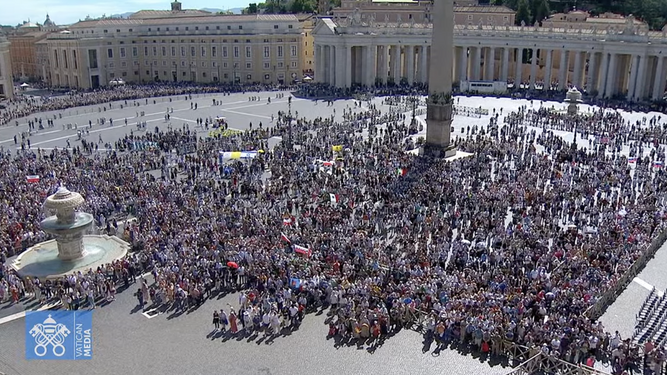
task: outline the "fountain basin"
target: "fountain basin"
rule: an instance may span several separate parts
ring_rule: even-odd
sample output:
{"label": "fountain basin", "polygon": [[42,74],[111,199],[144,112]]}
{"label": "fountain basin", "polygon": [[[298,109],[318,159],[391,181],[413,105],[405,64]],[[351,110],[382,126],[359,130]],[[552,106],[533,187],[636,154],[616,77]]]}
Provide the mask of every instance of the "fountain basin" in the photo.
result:
{"label": "fountain basin", "polygon": [[83,239],[83,257],[71,260],[64,260],[59,257],[58,245],[55,239],[37,244],[18,256],[12,263],[12,267],[22,277],[28,276],[51,279],[80,271],[85,272],[89,269],[93,269],[122,258],[126,255],[130,248],[129,244],[115,236],[99,235],[85,235]]}
{"label": "fountain basin", "polygon": [[93,217],[91,214],[83,212],[75,212],[75,219],[73,223],[64,223],[59,221],[56,215],[45,218],[40,224],[41,229],[48,233],[56,235],[65,234],[70,234],[84,231],[85,230],[92,225]]}

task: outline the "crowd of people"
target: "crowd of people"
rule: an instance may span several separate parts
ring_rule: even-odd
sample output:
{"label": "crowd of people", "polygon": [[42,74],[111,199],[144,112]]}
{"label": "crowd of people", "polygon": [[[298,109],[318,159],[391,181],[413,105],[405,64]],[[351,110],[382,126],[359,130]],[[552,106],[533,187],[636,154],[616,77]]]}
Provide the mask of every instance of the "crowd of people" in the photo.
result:
{"label": "crowd of people", "polygon": [[[379,105],[359,101],[335,117],[298,117],[292,125],[294,147],[283,144],[248,161],[221,161],[218,150],[264,150],[271,135],[287,135],[288,117],[281,112],[272,124],[225,137],[203,138],[185,126],[127,137],[117,143],[118,150],[92,156],[92,149],[3,152],[0,157],[3,173],[0,207],[7,214],[0,218],[0,298],[15,298],[28,294],[60,299],[66,308],[94,307],[96,299],[112,300],[117,287],[139,282],[137,294],[141,305],[171,306],[180,311],[201,305],[206,298],[221,291],[240,291],[239,307],[215,312],[213,323],[234,333],[244,328],[276,334],[285,325],[296,328],[305,311],[331,305],[332,317],[328,333],[341,339],[384,337],[417,318],[440,347],[456,341],[499,355],[501,340],[532,347],[574,363],[590,363],[590,359],[606,354],[627,371],[635,366],[629,341],[608,333],[600,323],[586,318],[585,312],[617,281],[665,227],[665,198],[667,175],[653,164],[664,158],[664,145],[648,138],[665,128],[659,117],[631,125],[615,112],[602,111],[569,117],[543,109],[527,107],[503,117],[494,109],[488,127],[455,124],[456,147],[474,155],[451,162],[411,155],[409,115],[382,111]],[[122,234],[137,251],[120,262],[53,281],[22,280],[10,271],[6,258],[47,237],[39,229],[42,201],[60,184],[87,197],[84,210],[93,214],[99,227],[115,228],[118,215],[131,217]],[[576,129],[587,143],[577,149],[554,131]],[[657,347],[646,353],[648,363],[661,367],[665,357],[664,348]],[[195,154],[173,156],[170,151],[180,143],[196,143]],[[158,145],[152,150],[130,149],[132,137]],[[628,142],[640,160],[633,164],[619,150]],[[26,183],[25,175],[42,175],[38,183]],[[331,88],[313,86],[318,96]],[[139,275],[151,271],[153,283]],[[37,106],[33,110],[64,108]],[[588,144],[587,135],[600,137]],[[105,101],[125,99],[113,95]]]}

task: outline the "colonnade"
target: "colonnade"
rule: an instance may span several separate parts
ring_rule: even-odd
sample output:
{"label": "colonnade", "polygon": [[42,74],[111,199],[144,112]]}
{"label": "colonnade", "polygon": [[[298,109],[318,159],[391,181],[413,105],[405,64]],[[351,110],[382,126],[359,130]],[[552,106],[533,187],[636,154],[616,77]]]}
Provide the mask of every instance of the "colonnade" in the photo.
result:
{"label": "colonnade", "polygon": [[[665,55],[655,55],[587,50],[511,47],[478,46],[456,46],[453,52],[454,63],[453,72],[454,81],[504,81],[520,84],[525,88],[542,90],[551,89],[565,90],[572,85],[603,97],[625,95],[629,100],[660,99],[666,90]],[[355,84],[371,86],[378,82],[383,83],[393,82],[397,84],[403,81],[409,84],[428,82],[430,45],[400,45],[396,44],[368,45],[315,45],[316,80],[340,87],[349,87]]]}
{"label": "colonnade", "polygon": [[355,84],[371,86],[378,82],[384,83],[393,82],[397,84],[403,80],[409,84],[428,82],[428,59],[430,52],[430,45],[400,45],[396,44],[380,45],[315,45],[315,63],[316,67],[315,76],[319,82],[324,82],[339,87],[349,87]]}
{"label": "colonnade", "polygon": [[[628,29],[621,32],[610,30],[557,30],[535,27],[478,27],[455,25],[453,57],[453,83],[468,81],[500,81],[535,90],[564,89],[574,86],[600,98],[625,97],[629,100],[662,99],[665,94],[667,78],[665,59],[667,55],[667,33],[652,32],[640,34]],[[431,31],[429,27],[419,29],[402,25],[395,26],[367,25],[345,26],[323,21],[315,30],[315,80],[343,88],[355,85],[371,86],[377,83],[428,83]]]}

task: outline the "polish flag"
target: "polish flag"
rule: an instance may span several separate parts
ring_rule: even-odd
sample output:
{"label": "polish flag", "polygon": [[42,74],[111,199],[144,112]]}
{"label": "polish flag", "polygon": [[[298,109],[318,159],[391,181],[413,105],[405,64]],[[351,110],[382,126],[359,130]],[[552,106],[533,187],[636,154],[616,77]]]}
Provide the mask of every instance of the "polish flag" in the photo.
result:
{"label": "polish flag", "polygon": [[300,246],[298,245],[294,245],[294,251],[299,254],[308,256],[309,257],[311,256],[312,252],[309,248]]}
{"label": "polish flag", "polygon": [[331,193],[329,194],[331,203],[337,203],[339,202],[339,198],[338,194],[333,194]]}
{"label": "polish flag", "polygon": [[283,219],[283,225],[292,225],[293,223],[293,221],[291,217],[288,217]]}
{"label": "polish flag", "polygon": [[27,182],[30,183],[36,183],[40,181],[40,176],[38,175],[27,175],[26,178]]}
{"label": "polish flag", "polygon": [[281,240],[287,242],[287,243],[291,243],[290,239],[283,233],[281,233]]}

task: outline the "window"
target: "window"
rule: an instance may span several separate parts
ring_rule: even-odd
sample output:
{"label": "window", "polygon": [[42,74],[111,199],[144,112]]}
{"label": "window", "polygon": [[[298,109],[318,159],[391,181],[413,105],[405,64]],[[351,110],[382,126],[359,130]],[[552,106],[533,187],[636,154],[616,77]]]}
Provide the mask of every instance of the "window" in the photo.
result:
{"label": "window", "polygon": [[154,57],[157,56],[157,47],[155,46],[153,46],[152,50],[152,54]]}
{"label": "window", "polygon": [[109,75],[110,78],[114,78],[115,77],[115,73],[114,72],[110,72]]}
{"label": "window", "polygon": [[270,69],[270,63],[268,62],[264,62],[264,69],[266,70]]}
{"label": "window", "polygon": [[252,63],[248,62],[246,64],[246,69],[252,69]]}
{"label": "window", "polygon": [[250,46],[246,46],[246,58],[251,58],[251,48]]}
{"label": "window", "polygon": [[217,62],[215,61],[212,62],[212,67],[214,67],[214,68],[218,66]]}
{"label": "window", "polygon": [[139,71],[134,71],[134,75],[139,75]]}
{"label": "window", "polygon": [[212,57],[217,57],[217,48],[216,46],[212,46],[211,49],[211,53]]}
{"label": "window", "polygon": [[293,68],[297,68],[297,61],[292,61],[291,63],[291,67]]}
{"label": "window", "polygon": [[289,26],[288,24],[288,29],[292,29],[293,27],[294,26],[290,24]]}
{"label": "window", "polygon": [[507,22],[509,21],[509,16],[504,16],[503,19],[506,23]]}
{"label": "window", "polygon": [[181,61],[181,65],[182,67],[186,67],[186,61]]}
{"label": "window", "polygon": [[149,52],[147,51],[149,51],[147,46],[145,46],[144,49],[144,55],[146,58],[149,54]]}
{"label": "window", "polygon": [[468,20],[471,21],[473,20],[473,15],[471,14],[469,15],[468,16]]}
{"label": "window", "polygon": [[162,60],[162,64],[163,66],[167,66],[167,61],[166,60]]}
{"label": "window", "polygon": [[184,46],[182,46],[181,49],[181,56],[184,57],[186,56],[186,51]]}
{"label": "window", "polygon": [[224,69],[228,68],[228,63],[227,62],[223,62],[223,68],[226,68]]}
{"label": "window", "polygon": [[108,58],[111,58],[109,59],[113,58],[113,49],[109,48],[107,52],[108,54]]}
{"label": "window", "polygon": [[234,46],[234,58],[239,58],[239,48],[238,46]]}
{"label": "window", "polygon": [[67,54],[66,50],[63,50],[62,52],[64,64],[65,65],[65,69],[68,69],[68,61]]}
{"label": "window", "polygon": [[270,58],[270,47],[268,46],[264,46],[264,58]]}
{"label": "window", "polygon": [[114,68],[115,66],[113,62],[109,62],[108,67],[110,68]]}
{"label": "window", "polygon": [[138,48],[136,47],[132,47],[132,56],[134,57],[138,57]]}
{"label": "window", "polygon": [[216,30],[220,30],[220,26],[218,26],[220,25],[216,26]]}
{"label": "window", "polygon": [[199,29],[198,25],[197,27],[196,25],[195,30],[198,31]]}
{"label": "window", "polygon": [[297,55],[297,47],[295,46],[291,46],[291,55],[292,57],[296,57]]}
{"label": "window", "polygon": [[278,46],[277,49],[277,55],[279,58],[283,57],[283,46]]}
{"label": "window", "polygon": [[231,25],[228,25],[227,28],[227,30],[231,30]]}
{"label": "window", "polygon": [[209,26],[207,26],[206,25],[205,30],[209,30]]}
{"label": "window", "polygon": [[222,49],[223,57],[226,58],[228,57],[228,48],[225,46],[223,46]]}
{"label": "window", "polygon": [[191,56],[194,57],[196,56],[196,51],[194,46],[191,46]]}
{"label": "window", "polygon": [[280,27],[278,25],[274,25],[274,29],[278,29]]}
{"label": "window", "polygon": [[121,58],[125,58],[126,56],[126,51],[124,47],[121,47],[120,50],[120,56]]}
{"label": "window", "polygon": [[282,62],[278,62],[277,65],[278,68],[284,68],[284,63]]}
{"label": "window", "polygon": [[205,57],[206,55],[206,49],[203,45],[201,48],[201,57]]}
{"label": "window", "polygon": [[207,64],[206,63],[204,60],[201,64],[201,66],[205,68]]}
{"label": "window", "polygon": [[175,46],[172,46],[171,49],[171,56],[174,57],[176,56],[176,51]]}
{"label": "window", "polygon": [[165,46],[162,46],[161,50],[163,58],[164,57],[168,56],[167,55],[166,48]]}
{"label": "window", "polygon": [[238,27],[239,30],[242,30],[243,28],[242,24],[241,26],[240,24]]}
{"label": "window", "polygon": [[121,63],[121,67],[124,68],[128,65],[127,64],[126,61],[122,61]]}
{"label": "window", "polygon": [[72,53],[72,58],[75,71],[77,69],[78,69],[77,53],[76,50],[73,50]]}

